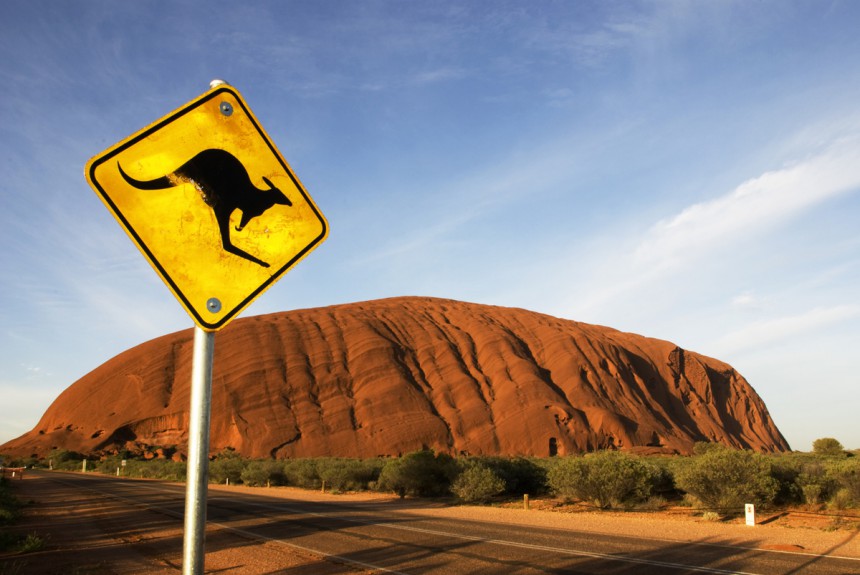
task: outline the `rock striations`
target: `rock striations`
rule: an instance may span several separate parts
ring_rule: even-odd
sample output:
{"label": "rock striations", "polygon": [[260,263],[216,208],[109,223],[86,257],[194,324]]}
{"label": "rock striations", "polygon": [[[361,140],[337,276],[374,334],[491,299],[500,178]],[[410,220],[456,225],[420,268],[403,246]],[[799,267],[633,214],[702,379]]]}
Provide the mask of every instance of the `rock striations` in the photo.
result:
{"label": "rock striations", "polygon": [[[428,298],[405,297],[252,317],[235,321],[216,337],[213,382],[211,445],[213,453],[229,447],[249,457],[375,456],[395,455],[426,447],[454,454],[552,455],[611,448],[687,453],[698,440],[763,451],[789,450],[760,397],[730,365],[680,348],[668,342],[523,310]],[[44,415],[35,429],[0,448],[5,453],[43,455],[55,447],[88,453],[176,446],[181,452],[186,444],[193,333],[187,330],[148,341],[113,358],[66,389]]]}

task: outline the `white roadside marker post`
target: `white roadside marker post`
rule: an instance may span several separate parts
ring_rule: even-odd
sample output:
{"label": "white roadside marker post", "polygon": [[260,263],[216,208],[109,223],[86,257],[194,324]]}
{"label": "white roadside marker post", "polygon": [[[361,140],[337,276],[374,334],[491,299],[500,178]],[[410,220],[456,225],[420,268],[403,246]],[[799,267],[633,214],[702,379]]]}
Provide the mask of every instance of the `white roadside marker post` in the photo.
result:
{"label": "white roadside marker post", "polygon": [[754,504],[745,504],[745,517],[747,526],[756,526],[755,512],[755,508]]}

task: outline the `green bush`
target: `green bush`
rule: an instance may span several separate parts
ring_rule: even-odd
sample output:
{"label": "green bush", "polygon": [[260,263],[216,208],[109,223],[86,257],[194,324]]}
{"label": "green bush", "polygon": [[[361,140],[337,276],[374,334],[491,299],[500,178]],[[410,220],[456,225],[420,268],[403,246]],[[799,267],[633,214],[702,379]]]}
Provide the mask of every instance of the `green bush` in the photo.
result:
{"label": "green bush", "polygon": [[45,539],[35,533],[32,533],[25,536],[18,544],[18,552],[23,553],[30,553],[38,551],[44,548],[45,544]]}
{"label": "green bush", "polygon": [[522,457],[483,456],[466,459],[466,466],[470,461],[479,463],[492,470],[495,475],[504,481],[504,493],[513,496],[520,496],[524,494],[536,495],[546,491],[546,466],[539,464],[536,460]]}
{"label": "green bush", "polygon": [[0,456],[0,461],[6,460],[6,467],[17,467],[32,468],[41,467],[42,463],[40,459],[34,456],[23,456],[19,457],[5,456]]}
{"label": "green bush", "polygon": [[482,462],[472,462],[467,464],[453,483],[451,489],[459,498],[468,503],[485,503],[506,490],[506,482],[493,470]]}
{"label": "green bush", "polygon": [[283,467],[286,484],[295,487],[310,489],[319,489],[321,486],[321,480],[318,471],[318,460],[314,459],[292,459],[284,462]]}
{"label": "green bush", "polygon": [[[132,458],[127,454],[107,456],[100,461],[91,463],[88,467],[96,472],[114,476],[119,468],[121,477],[159,479],[174,481],[185,481],[187,469],[186,463],[165,459],[158,458],[149,460]],[[127,465],[121,465],[124,460]]]}
{"label": "green bush", "polygon": [[168,480],[171,481],[185,481],[187,474],[187,464],[184,462],[178,462],[164,459],[142,460],[138,460],[128,459],[126,467],[121,470],[122,476]]}
{"label": "green bush", "polygon": [[381,471],[377,485],[378,489],[384,491],[393,491],[401,497],[408,495],[425,496],[435,496],[449,493],[451,485],[458,472],[457,463],[451,456],[441,453],[437,455],[431,450],[420,450],[396,459],[391,459],[386,462]]}
{"label": "green bush", "polygon": [[816,459],[802,462],[801,469],[796,481],[799,488],[802,494],[802,499],[806,504],[815,505],[824,503],[830,499],[837,489],[837,483],[834,478],[828,475],[826,467],[824,463]]}
{"label": "green bush", "polygon": [[241,477],[245,467],[245,460],[237,453],[231,449],[227,449],[218,454],[209,464],[209,480],[213,483],[225,483],[229,480],[230,484],[236,484],[241,481]]}
{"label": "green bush", "polygon": [[708,442],[696,442],[693,447],[693,456],[700,456],[704,455],[710,451],[715,450],[721,450],[726,448],[721,443]]}
{"label": "green bush", "polygon": [[351,491],[366,490],[378,480],[384,462],[378,459],[369,459],[365,460],[340,458],[328,458],[318,461],[317,470],[320,480],[325,482],[326,487],[336,491]]}
{"label": "green bush", "polygon": [[82,454],[73,451],[61,449],[53,449],[45,458],[49,466],[56,470],[76,471],[81,469],[84,458]]}
{"label": "green bush", "polygon": [[825,473],[825,477],[832,482],[833,488],[829,502],[831,506],[838,508],[852,508],[860,506],[860,461],[856,458],[851,458],[828,462]]}
{"label": "green bush", "polygon": [[567,499],[577,499],[592,503],[601,508],[627,506],[646,501],[650,495],[658,472],[640,458],[616,451],[603,451],[581,456],[566,457],[557,459],[549,470],[547,479],[550,487],[556,494]]}
{"label": "green bush", "polygon": [[255,460],[247,463],[241,472],[240,477],[243,484],[250,486],[255,486],[284,485],[286,482],[283,465],[279,462],[271,460]]}
{"label": "green bush", "polygon": [[[484,456],[457,459],[425,449],[394,459],[307,458],[282,461],[266,460],[246,460],[233,450],[225,450],[208,463],[211,482],[243,483],[250,486],[285,485],[318,490],[323,484],[332,491],[351,491],[371,489],[396,492],[400,495],[434,496],[454,493],[465,502],[485,502],[501,494],[510,496],[535,495],[550,491],[564,498],[588,501],[602,508],[649,504],[657,508],[664,499],[649,499],[653,494],[673,499],[681,489],[690,505],[740,513],[745,503],[754,503],[762,507],[803,502],[840,509],[860,507],[860,458],[830,442],[816,442],[816,452],[765,455],[731,449],[716,443],[697,443],[692,457],[639,457],[615,450],[572,457],[537,458]],[[185,481],[187,464],[165,459],[134,459],[129,452],[88,461],[88,469],[112,475],[121,467],[121,476]],[[80,470],[84,455],[66,450],[53,450],[41,463],[46,466],[51,459],[55,469]],[[0,524],[12,519],[14,512],[0,497]]]}
{"label": "green bush", "polygon": [[780,488],[779,483],[772,475],[772,467],[770,462],[765,456],[748,451],[736,450],[725,447],[707,449],[703,454],[694,456],[676,470],[676,484],[682,490],[694,496],[704,507],[733,512],[741,512],[745,503],[753,503],[760,506],[768,506],[774,503]]}
{"label": "green bush", "polygon": [[806,499],[800,481],[800,477],[803,472],[803,464],[799,460],[781,455],[767,455],[766,458],[770,461],[771,467],[771,475],[777,482],[778,487],[776,495],[774,499],[774,503],[780,505],[786,505],[800,503]]}

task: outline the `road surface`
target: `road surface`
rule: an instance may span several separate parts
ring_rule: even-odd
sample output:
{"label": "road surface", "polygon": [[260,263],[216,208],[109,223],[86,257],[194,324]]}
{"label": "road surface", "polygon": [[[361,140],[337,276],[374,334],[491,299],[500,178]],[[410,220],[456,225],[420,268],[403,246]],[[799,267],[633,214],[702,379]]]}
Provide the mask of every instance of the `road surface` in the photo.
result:
{"label": "road surface", "polygon": [[[728,541],[677,542],[662,538],[659,532],[648,537],[616,536],[566,529],[483,522],[425,514],[397,501],[308,501],[276,495],[281,490],[225,491],[212,489],[209,493],[206,569],[213,573],[383,573],[416,575],[575,574],[682,574],[835,575],[860,574],[860,558],[758,549],[733,545]],[[95,475],[41,472],[30,476],[23,482],[34,512],[52,511],[54,521],[20,526],[36,533],[51,532],[44,550],[33,555],[0,558],[0,574],[4,563],[28,561],[31,568],[52,555],[66,567],[77,561],[76,573],[179,573],[181,557],[184,486],[171,483],[129,480]],[[28,573],[70,572],[48,570],[28,569]]]}

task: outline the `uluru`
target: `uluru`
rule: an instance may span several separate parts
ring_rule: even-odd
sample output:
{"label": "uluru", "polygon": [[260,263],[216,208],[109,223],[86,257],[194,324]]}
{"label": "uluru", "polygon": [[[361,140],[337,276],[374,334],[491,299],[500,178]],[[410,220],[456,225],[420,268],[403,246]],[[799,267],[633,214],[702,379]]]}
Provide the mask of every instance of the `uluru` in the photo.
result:
{"label": "uluru", "polygon": [[[698,440],[771,453],[790,449],[753,387],[729,365],[661,340],[525,310],[425,297],[402,297],[249,317],[236,320],[216,336],[212,386],[211,452],[230,448],[250,458],[394,456],[426,447],[451,454],[551,456],[603,449],[689,453]],[[67,388],[52,404],[32,431],[0,447],[3,453],[43,456],[55,447],[90,454],[170,448],[183,452],[187,441],[193,331],[186,330],[153,339],[117,355]]]}

